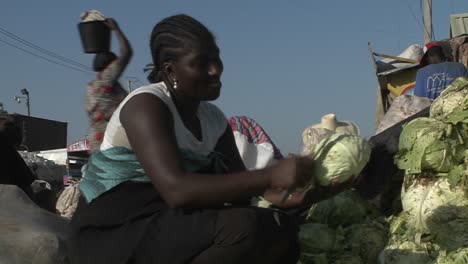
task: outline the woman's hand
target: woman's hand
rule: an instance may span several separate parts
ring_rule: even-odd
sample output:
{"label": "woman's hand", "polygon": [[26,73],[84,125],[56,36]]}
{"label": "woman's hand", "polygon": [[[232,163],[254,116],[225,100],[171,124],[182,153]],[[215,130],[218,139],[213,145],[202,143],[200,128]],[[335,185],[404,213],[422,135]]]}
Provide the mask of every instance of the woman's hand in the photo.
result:
{"label": "woman's hand", "polygon": [[119,28],[119,27],[115,19],[111,18],[107,18],[104,22],[104,24],[110,28],[112,30],[118,30]]}
{"label": "woman's hand", "polygon": [[312,189],[307,192],[304,198],[304,203],[311,204],[319,202],[323,200],[325,200],[334,196],[344,191],[354,187],[356,183],[356,181],[352,180],[350,181],[338,184],[326,186],[317,185]]}
{"label": "woman's hand", "polygon": [[297,157],[291,156],[287,158],[280,161],[272,168],[272,172],[270,178],[270,189],[276,190],[289,191],[293,192],[297,188],[301,188],[313,182],[312,175],[314,160],[310,157]]}
{"label": "woman's hand", "polygon": [[[291,208],[298,207],[305,204],[311,204],[330,198],[339,193],[354,187],[356,181],[350,181],[343,183],[326,186],[322,186],[316,183],[314,176],[312,174],[314,163],[312,156],[298,157],[289,154],[289,157],[278,164],[279,169],[275,170],[272,176],[272,189],[265,191],[264,198],[281,208]],[[307,187],[307,190],[294,191],[303,187]]]}
{"label": "woman's hand", "polygon": [[279,161],[272,169],[270,181],[270,187],[264,194],[264,198],[281,208],[291,208],[299,206],[303,203],[306,195],[305,191],[296,192],[295,190],[305,187],[313,190],[314,180],[312,176],[314,161],[312,157],[300,157],[289,155],[286,159]]}
{"label": "woman's hand", "polygon": [[283,209],[294,208],[301,206],[304,203],[306,195],[306,191],[296,192],[289,194],[285,200],[282,200],[284,195],[284,191],[278,190],[267,190],[262,197],[276,206]]}

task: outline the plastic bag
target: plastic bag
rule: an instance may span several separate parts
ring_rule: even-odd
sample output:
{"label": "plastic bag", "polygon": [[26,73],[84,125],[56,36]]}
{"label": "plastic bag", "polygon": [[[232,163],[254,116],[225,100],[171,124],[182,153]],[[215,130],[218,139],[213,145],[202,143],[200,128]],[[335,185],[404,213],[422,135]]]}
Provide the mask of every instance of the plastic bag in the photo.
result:
{"label": "plastic bag", "polygon": [[56,208],[57,212],[63,217],[69,219],[72,217],[77,207],[78,201],[81,195],[81,194],[78,188],[79,186],[79,181],[71,181],[69,186],[66,187],[60,196],[57,201]]}
{"label": "plastic bag", "polygon": [[379,124],[375,134],[379,134],[381,132],[403,120],[419,112],[427,107],[431,105],[431,100],[425,97],[421,97],[410,95],[402,95],[395,98],[389,109]]}

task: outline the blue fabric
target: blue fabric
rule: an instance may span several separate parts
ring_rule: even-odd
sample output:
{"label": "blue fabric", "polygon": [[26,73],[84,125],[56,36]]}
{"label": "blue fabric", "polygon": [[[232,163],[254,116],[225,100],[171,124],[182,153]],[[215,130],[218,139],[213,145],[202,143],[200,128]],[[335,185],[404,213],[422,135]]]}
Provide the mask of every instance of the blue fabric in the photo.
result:
{"label": "blue fabric", "polygon": [[[144,182],[150,182],[149,178],[144,171],[132,149],[124,147],[114,147],[106,150],[93,153],[89,159],[83,180],[80,183],[79,188],[86,199],[88,203],[107,191],[122,183],[127,181]],[[208,156],[204,156],[185,150],[181,150],[184,168],[188,172],[196,172],[207,167],[213,168],[214,172],[221,172],[227,170],[220,153],[212,152]]]}
{"label": "blue fabric", "polygon": [[444,63],[431,64],[422,68],[417,72],[415,88],[414,89],[414,95],[421,97],[426,97],[433,100],[438,97],[443,90],[453,82],[456,78],[460,77],[464,77],[468,76],[468,71],[463,64],[454,62],[442,62]]}

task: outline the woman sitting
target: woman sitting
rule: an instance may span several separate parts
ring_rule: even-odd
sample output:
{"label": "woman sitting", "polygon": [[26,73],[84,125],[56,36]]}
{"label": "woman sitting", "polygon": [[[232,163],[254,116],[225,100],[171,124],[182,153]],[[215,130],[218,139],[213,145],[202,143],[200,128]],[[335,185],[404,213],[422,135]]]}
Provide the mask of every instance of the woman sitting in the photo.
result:
{"label": "woman sitting", "polygon": [[107,127],[100,150],[90,157],[85,179],[79,185],[83,195],[72,221],[75,231],[69,247],[71,263],[271,263],[292,264],[297,262],[299,251],[296,219],[281,211],[248,206],[252,196],[265,195],[271,201],[284,208],[295,207],[303,203],[304,193],[294,194],[286,202],[281,203],[284,190],[293,190],[311,182],[313,161],[309,158],[290,157],[279,161],[273,166],[260,170],[246,171],[236,146],[232,131],[223,112],[208,101],[216,100],[220,96],[223,67],[218,46],[212,33],[198,21],[186,15],[176,15],[164,19],[155,26],[151,35],[150,45],[154,68],[148,79],[152,84],[138,88],[127,96],[113,114]]}

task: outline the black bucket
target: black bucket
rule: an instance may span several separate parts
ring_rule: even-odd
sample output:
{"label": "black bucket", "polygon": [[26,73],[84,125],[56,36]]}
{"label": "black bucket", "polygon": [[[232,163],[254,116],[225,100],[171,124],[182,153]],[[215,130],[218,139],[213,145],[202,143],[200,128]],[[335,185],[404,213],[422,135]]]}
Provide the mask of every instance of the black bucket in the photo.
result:
{"label": "black bucket", "polygon": [[111,34],[110,30],[107,25],[105,25],[103,21],[89,21],[87,22],[82,22],[78,24],[78,27],[83,47],[85,53],[98,53],[108,51],[110,51],[111,38]]}

